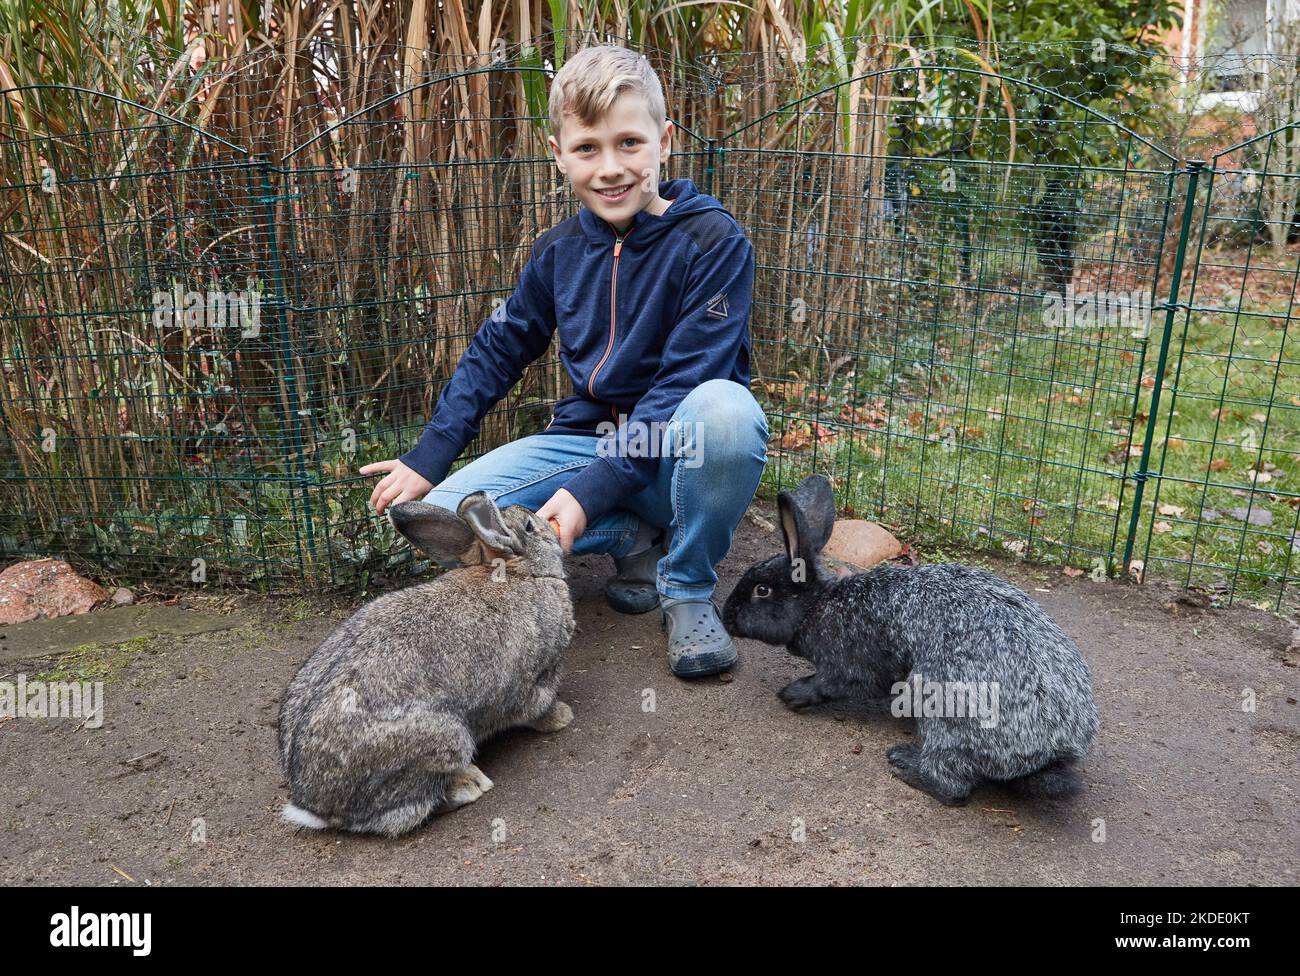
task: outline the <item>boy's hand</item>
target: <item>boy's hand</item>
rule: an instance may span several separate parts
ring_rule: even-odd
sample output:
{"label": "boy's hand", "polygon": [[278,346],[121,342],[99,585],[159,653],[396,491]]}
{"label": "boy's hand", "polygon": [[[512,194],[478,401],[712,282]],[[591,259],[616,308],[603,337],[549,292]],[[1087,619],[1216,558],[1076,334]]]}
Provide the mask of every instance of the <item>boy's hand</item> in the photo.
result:
{"label": "boy's hand", "polygon": [[559,530],[558,534],[564,553],[569,555],[575,540],[581,536],[587,527],[586,513],[578,501],[565,489],[561,488],[555,492],[537,512],[540,517],[558,524]]}
{"label": "boy's hand", "polygon": [[378,515],[382,515],[389,505],[412,500],[422,499],[435,485],[397,459],[372,463],[359,468],[361,475],[382,472],[386,475],[375,488],[369,502]]}

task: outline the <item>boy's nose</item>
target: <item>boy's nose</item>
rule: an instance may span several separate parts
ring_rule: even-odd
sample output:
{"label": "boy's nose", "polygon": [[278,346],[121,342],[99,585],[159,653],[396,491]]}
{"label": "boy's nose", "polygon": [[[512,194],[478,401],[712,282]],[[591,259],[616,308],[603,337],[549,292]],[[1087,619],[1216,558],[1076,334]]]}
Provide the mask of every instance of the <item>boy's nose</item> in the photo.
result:
{"label": "boy's nose", "polygon": [[601,163],[598,172],[601,179],[607,186],[610,181],[615,180],[621,176],[623,168],[616,155],[611,154],[602,156]]}

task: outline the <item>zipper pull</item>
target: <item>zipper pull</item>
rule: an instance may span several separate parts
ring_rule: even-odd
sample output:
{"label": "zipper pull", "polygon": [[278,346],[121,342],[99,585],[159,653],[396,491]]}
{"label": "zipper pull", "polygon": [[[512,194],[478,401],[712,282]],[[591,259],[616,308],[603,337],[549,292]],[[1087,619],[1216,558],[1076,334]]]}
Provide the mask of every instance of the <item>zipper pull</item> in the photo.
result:
{"label": "zipper pull", "polygon": [[623,240],[620,236],[616,241],[614,249],[613,254],[615,258],[619,257],[621,250]]}

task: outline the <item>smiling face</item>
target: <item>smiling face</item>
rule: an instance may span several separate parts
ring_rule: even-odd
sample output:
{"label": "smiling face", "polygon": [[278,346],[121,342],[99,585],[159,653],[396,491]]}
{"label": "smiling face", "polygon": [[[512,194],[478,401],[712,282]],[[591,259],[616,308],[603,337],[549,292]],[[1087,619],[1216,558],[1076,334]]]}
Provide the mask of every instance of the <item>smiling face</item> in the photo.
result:
{"label": "smiling face", "polygon": [[[663,215],[670,203],[658,195],[659,171],[670,155],[671,120],[660,134],[643,98],[632,92],[626,92],[615,100],[608,113],[592,128],[584,127],[575,116],[565,113],[559,141],[552,136],[549,140],[558,167],[569,179],[582,204],[621,231],[644,209],[655,215]],[[618,195],[604,193],[605,190],[621,190]]]}

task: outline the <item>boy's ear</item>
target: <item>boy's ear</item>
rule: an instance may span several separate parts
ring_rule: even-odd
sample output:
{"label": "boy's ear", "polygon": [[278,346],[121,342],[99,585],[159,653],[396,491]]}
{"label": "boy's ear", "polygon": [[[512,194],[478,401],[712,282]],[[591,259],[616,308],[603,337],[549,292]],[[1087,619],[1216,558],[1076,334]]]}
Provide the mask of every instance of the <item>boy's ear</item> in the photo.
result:
{"label": "boy's ear", "polygon": [[560,156],[560,147],[554,136],[550,134],[547,138],[553,155],[553,159],[562,174],[567,175],[565,165]]}

